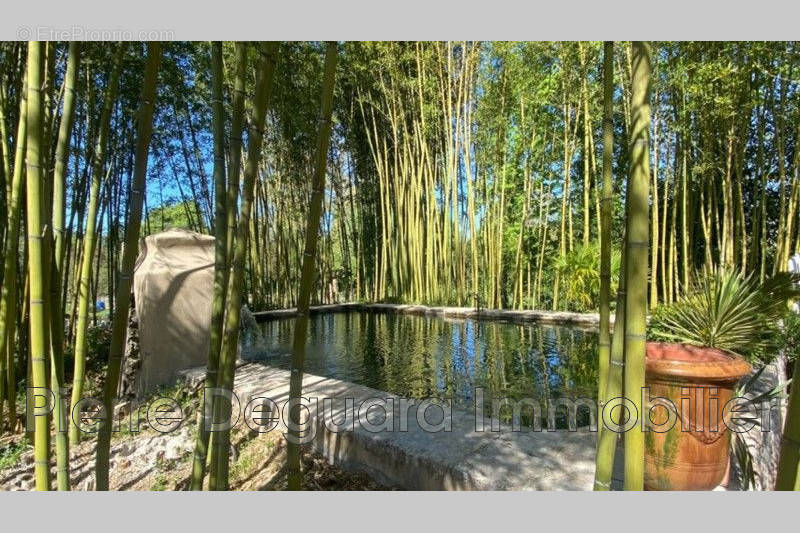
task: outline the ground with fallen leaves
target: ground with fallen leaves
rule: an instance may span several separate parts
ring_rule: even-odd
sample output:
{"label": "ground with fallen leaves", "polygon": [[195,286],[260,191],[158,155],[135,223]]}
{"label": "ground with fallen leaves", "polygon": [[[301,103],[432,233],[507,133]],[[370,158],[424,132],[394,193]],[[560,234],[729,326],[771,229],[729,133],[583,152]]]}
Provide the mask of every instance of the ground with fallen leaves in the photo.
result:
{"label": "ground with fallen leaves", "polygon": [[[147,427],[146,419],[141,421],[141,431],[134,433],[122,431],[112,439],[110,489],[115,490],[186,490],[189,485],[196,430],[193,424],[186,422],[177,430],[168,434],[161,434]],[[254,433],[246,428],[235,428],[231,436],[230,490],[281,490],[286,488],[286,443],[282,434],[276,431],[263,434]],[[330,464],[320,456],[304,449],[302,458],[303,490],[389,490],[364,474],[349,472]],[[23,433],[0,437],[0,490],[32,490],[34,485],[32,448]],[[94,486],[94,439],[87,439],[71,450],[71,483],[73,490],[92,490]],[[55,486],[55,449],[51,452],[53,488]],[[183,407],[190,412],[192,405]]]}

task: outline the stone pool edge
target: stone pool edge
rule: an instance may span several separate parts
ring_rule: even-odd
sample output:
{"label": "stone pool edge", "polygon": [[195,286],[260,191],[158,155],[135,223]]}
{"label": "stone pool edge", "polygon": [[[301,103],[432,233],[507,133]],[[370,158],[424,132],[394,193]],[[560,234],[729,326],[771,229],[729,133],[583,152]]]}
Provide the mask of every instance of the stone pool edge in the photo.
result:
{"label": "stone pool edge", "polygon": [[[581,313],[562,311],[522,310],[488,309],[469,307],[430,306],[410,304],[367,303],[348,302],[347,303],[310,306],[310,314],[316,314],[355,311],[396,313],[457,318],[471,318],[505,320],[551,324],[558,324],[588,327],[599,327],[599,313]],[[253,312],[252,316],[259,322],[281,318],[289,318],[297,316],[297,308],[288,308]],[[613,324],[614,315],[609,318]]]}
{"label": "stone pool edge", "polygon": [[[348,470],[365,472],[385,485],[411,490],[591,490],[594,476],[595,434],[585,429],[549,431],[512,431],[504,425],[499,432],[491,431],[491,416],[485,419],[487,431],[475,431],[475,413],[456,408],[452,409],[452,429],[448,432],[431,433],[424,431],[416,421],[416,406],[407,412],[408,427],[406,431],[370,432],[356,418],[353,430],[335,432],[328,428],[319,412],[323,406],[322,398],[333,398],[332,420],[340,420],[344,398],[353,398],[356,406],[379,398],[396,400],[392,417],[399,416],[399,397],[376,389],[332,378],[306,374],[303,381],[303,397],[319,399],[317,409],[309,409],[316,431],[311,447],[332,464],[336,464]],[[275,402],[282,410],[288,399],[289,371],[258,363],[240,363],[237,367],[234,390],[243,407],[253,398],[266,397]],[[189,387],[200,388],[205,376],[205,366],[183,371],[182,376]],[[275,430],[286,431],[281,422]]]}

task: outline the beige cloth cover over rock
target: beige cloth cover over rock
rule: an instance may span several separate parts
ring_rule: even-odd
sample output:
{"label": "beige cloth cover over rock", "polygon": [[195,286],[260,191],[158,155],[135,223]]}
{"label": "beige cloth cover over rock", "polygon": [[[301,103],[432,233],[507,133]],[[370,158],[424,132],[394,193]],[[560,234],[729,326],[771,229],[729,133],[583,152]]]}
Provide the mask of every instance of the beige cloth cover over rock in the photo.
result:
{"label": "beige cloth cover over rock", "polygon": [[140,366],[136,382],[136,396],[140,397],[174,383],[180,371],[207,364],[214,271],[214,238],[185,230],[172,229],[141,239],[133,283],[136,313],[138,317],[140,352]]}

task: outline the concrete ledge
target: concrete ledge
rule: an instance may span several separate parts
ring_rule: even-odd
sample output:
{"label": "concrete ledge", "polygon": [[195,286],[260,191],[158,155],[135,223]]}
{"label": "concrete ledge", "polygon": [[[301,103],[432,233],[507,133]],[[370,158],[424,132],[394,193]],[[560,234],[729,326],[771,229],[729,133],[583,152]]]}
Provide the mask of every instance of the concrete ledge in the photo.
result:
{"label": "concrete ledge", "polygon": [[[308,410],[316,430],[312,446],[330,462],[351,470],[364,471],[385,484],[413,490],[591,490],[594,471],[595,434],[587,430],[569,431],[513,432],[504,425],[499,432],[491,431],[491,418],[485,418],[485,431],[476,431],[474,413],[453,408],[451,430],[433,433],[424,430],[417,420],[416,405],[408,409],[404,417],[401,413],[401,398],[379,390],[335,379],[306,374],[303,383],[303,397],[318,399],[316,408]],[[271,399],[283,410],[289,391],[289,371],[249,362],[237,369],[234,388],[243,408],[252,398],[265,397]],[[329,425],[340,423],[345,419],[345,398],[353,399],[356,414],[351,431],[333,431],[326,426],[325,415]],[[373,432],[367,429],[370,423],[376,424],[384,420],[383,409],[367,408],[388,399],[394,400],[394,408],[386,419],[393,431]],[[439,409],[430,409],[428,423],[436,424],[435,417]],[[324,408],[323,398],[331,398],[330,407]],[[360,420],[358,414],[360,404],[365,418]],[[405,430],[401,430],[403,420],[408,421]],[[272,431],[284,431],[283,424]]]}
{"label": "concrete ledge", "polygon": [[[588,327],[597,327],[599,323],[599,315],[595,313],[581,313],[554,311],[479,309],[468,307],[433,307],[421,305],[405,304],[363,303],[344,303],[320,306],[311,306],[310,314],[354,311],[400,313],[458,318],[474,318],[557,324],[564,324]],[[253,315],[258,322],[277,318],[287,318],[297,316],[296,308],[254,312]]]}
{"label": "concrete ledge", "polygon": [[[289,318],[297,316],[297,308],[288,308],[284,309],[280,309],[252,312],[253,317],[259,322],[272,319],[283,318]],[[359,309],[363,304],[353,303],[344,303],[340,304],[335,304],[315,306],[311,306],[309,310],[310,314],[354,311]]]}

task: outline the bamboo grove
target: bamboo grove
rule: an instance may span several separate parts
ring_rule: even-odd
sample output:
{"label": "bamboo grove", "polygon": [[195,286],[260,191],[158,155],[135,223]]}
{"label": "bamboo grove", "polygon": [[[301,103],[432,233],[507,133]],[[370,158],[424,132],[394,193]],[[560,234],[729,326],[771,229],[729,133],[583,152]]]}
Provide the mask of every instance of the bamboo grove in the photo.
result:
{"label": "bamboo grove", "polygon": [[[356,300],[587,311],[599,307],[599,242],[602,195],[602,45],[595,43],[351,43],[344,45],[335,130],[315,300],[321,302]],[[794,44],[659,43],[653,51],[650,242],[648,297],[651,306],[675,300],[697,269],[717,265],[734,266],[763,277],[785,267],[798,242],[798,158],[795,150],[797,106]],[[250,273],[252,304],[258,308],[285,307],[296,301],[301,259],[303,219],[299,192],[288,186],[282,167],[296,162],[291,146],[276,153],[273,176],[257,186]],[[612,58],[617,75],[613,95],[615,137],[629,137],[632,68],[630,44],[621,44]],[[625,181],[616,179],[610,202],[614,243],[622,238]],[[624,175],[628,165],[625,143],[616,145],[613,154],[614,175]],[[620,256],[612,255],[612,288],[619,279]]]}
{"label": "bamboo grove", "polygon": [[[36,447],[37,488],[49,488],[50,439],[54,441],[58,489],[69,489],[69,451],[82,437],[67,415],[86,391],[86,356],[94,325],[106,320],[113,325],[101,396],[106,410],[117,391],[130,299],[130,285],[139,237],[177,226],[216,236],[216,260],[208,382],[232,385],[241,303],[257,310],[347,301],[398,302],[501,308],[615,312],[621,317],[632,302],[634,321],[618,321],[614,331],[601,331],[601,361],[608,363],[598,387],[601,399],[637,385],[640,375],[617,372],[623,356],[639,352],[645,310],[677,299],[699,268],[733,266],[763,279],[784,268],[800,246],[800,56],[795,42],[655,42],[644,51],[633,43],[564,42],[220,43],[4,43],[0,44],[0,291],[0,431],[22,431],[25,389],[48,386],[67,399],[29,431]],[[227,488],[228,434],[198,431],[192,488]],[[97,458],[97,488],[108,488],[108,432],[100,431]],[[641,87],[641,56],[649,56],[649,98]],[[302,376],[304,340],[297,338],[294,361]],[[208,406],[213,417],[224,415],[222,404]],[[626,218],[626,206],[648,219]],[[649,120],[636,112],[648,100]],[[632,481],[641,474],[628,462]],[[637,151],[627,145],[638,134]]]}

